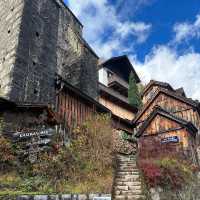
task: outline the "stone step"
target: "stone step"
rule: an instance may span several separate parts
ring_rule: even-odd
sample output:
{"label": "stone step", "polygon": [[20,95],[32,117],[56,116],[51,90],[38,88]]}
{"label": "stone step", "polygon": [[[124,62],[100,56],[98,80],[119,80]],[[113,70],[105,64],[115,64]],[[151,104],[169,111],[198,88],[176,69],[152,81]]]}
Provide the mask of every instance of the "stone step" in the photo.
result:
{"label": "stone step", "polygon": [[117,166],[119,167],[123,166],[124,167],[136,167],[137,169],[137,167],[136,163],[127,163],[129,164],[118,163]]}
{"label": "stone step", "polygon": [[120,186],[118,185],[114,187],[114,190],[117,191],[124,191],[128,192],[126,191],[131,192],[129,191],[133,192],[132,191],[134,192],[137,191],[141,191],[141,188],[143,187],[139,186],[130,186],[124,185],[126,186]]}
{"label": "stone step", "polygon": [[124,195],[124,194],[127,195],[142,195],[142,191],[140,190],[135,190],[133,191],[121,191],[121,194]]}
{"label": "stone step", "polygon": [[123,168],[121,169],[137,169],[139,168],[135,165],[130,165],[132,166],[128,165],[130,166],[124,165],[118,165],[117,168],[119,169]]}
{"label": "stone step", "polygon": [[121,171],[116,174],[118,175],[139,175],[139,172],[131,172],[133,171],[123,172]]}
{"label": "stone step", "polygon": [[132,178],[123,179],[125,178],[115,178],[115,182],[139,182],[140,180],[140,178],[136,179]]}
{"label": "stone step", "polygon": [[131,167],[138,168],[136,164],[132,164],[131,166],[131,164],[127,165],[122,164],[118,164],[117,167]]}
{"label": "stone step", "polygon": [[123,160],[117,159],[116,161],[119,163],[123,163],[127,162],[128,164],[131,163],[135,163],[137,161],[135,160]]}
{"label": "stone step", "polygon": [[128,169],[121,169],[117,171],[122,172],[131,172],[138,173],[139,175],[140,171],[136,169],[130,169],[132,170]]}
{"label": "stone step", "polygon": [[116,160],[120,162],[136,162],[136,159],[123,159],[117,158]]}
{"label": "stone step", "polygon": [[130,186],[140,186],[141,188],[141,182],[137,181],[127,182],[129,181],[122,181],[124,180],[120,181],[116,181],[116,179],[114,182],[116,186],[127,186],[125,185]]}
{"label": "stone step", "polygon": [[116,175],[116,177],[115,175],[116,179],[123,179],[125,181],[131,180],[132,181],[138,180],[140,177],[139,175]]}
{"label": "stone step", "polygon": [[140,180],[140,172],[137,166],[136,159],[135,157],[128,156],[122,155],[118,155],[117,158],[117,165],[114,182],[113,191],[113,200],[139,200],[145,199],[143,195],[142,194],[142,184]]}

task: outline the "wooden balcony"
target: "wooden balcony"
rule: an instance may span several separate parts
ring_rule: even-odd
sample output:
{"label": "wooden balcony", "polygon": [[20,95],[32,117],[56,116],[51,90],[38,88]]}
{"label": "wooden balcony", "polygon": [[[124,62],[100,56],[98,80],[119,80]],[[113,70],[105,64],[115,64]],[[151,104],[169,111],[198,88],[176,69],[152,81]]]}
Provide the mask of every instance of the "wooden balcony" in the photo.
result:
{"label": "wooden balcony", "polygon": [[128,83],[118,76],[114,74],[112,76],[108,77],[108,87],[113,89],[119,92],[123,95],[127,96],[128,95],[128,91],[129,85]]}

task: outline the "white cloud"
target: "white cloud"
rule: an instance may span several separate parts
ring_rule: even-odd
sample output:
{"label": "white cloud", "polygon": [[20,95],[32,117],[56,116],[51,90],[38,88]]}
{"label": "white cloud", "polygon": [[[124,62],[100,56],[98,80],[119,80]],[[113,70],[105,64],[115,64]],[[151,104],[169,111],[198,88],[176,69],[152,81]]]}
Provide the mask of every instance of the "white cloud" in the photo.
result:
{"label": "white cloud", "polygon": [[[106,58],[112,57],[115,53],[120,54],[126,53],[131,51],[131,59],[134,67],[140,76],[142,80],[146,83],[152,79],[168,82],[175,88],[184,87],[188,96],[200,100],[200,92],[199,88],[200,84],[200,53],[193,52],[193,47],[180,55],[176,50],[171,47],[173,45],[184,41],[188,41],[191,37],[200,38],[200,15],[197,15],[195,21],[192,23],[185,22],[181,23],[176,23],[173,28],[175,34],[174,36],[174,40],[163,46],[155,46],[149,54],[147,54],[143,63],[138,61],[134,51],[134,45],[145,42],[151,30],[151,24],[147,24],[143,22],[126,21],[122,21],[121,18],[114,8],[114,7],[108,4],[108,0],[69,0],[68,5],[81,21],[84,25],[84,36],[92,46],[99,56]],[[131,46],[126,46],[125,40],[129,37],[131,37]],[[119,1],[120,6],[124,6],[124,0]],[[121,8],[123,12],[128,12],[126,8],[125,11]],[[132,6],[134,1],[130,0]],[[106,42],[103,38],[106,37]]]}
{"label": "white cloud", "polygon": [[143,81],[147,83],[152,79],[160,81],[164,81],[169,83],[176,88],[180,87],[184,87],[188,96],[200,100],[200,89],[199,91],[200,83],[200,53],[196,53],[192,51],[186,53],[179,56],[175,50],[167,46],[158,46],[153,49],[151,53],[146,56],[143,64],[139,62],[133,57],[132,59],[133,65]]}
{"label": "white cloud", "polygon": [[180,23],[175,24],[174,28],[173,29],[175,33],[175,37],[174,42],[180,42],[186,40],[188,40],[192,38],[200,38],[200,15],[198,15],[197,14],[196,19],[193,23],[190,23],[186,22]]}
{"label": "white cloud", "polygon": [[[108,0],[75,0],[69,0],[68,5],[70,8],[81,21],[84,25],[84,36],[89,43],[95,50],[99,56],[107,58],[113,56],[114,52],[123,52],[128,51],[132,49],[133,44],[127,48],[125,45],[125,41],[127,37],[131,37],[133,43],[140,43],[145,42],[148,37],[149,33],[151,29],[151,25],[143,22],[122,21],[120,17],[113,6],[108,3]],[[111,33],[107,36],[107,32]]]}

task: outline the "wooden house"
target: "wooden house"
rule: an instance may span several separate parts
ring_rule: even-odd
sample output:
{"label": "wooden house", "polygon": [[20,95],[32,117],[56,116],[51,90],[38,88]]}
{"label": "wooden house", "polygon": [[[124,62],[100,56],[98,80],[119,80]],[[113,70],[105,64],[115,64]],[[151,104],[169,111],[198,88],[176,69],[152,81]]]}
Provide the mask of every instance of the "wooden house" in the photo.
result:
{"label": "wooden house", "polygon": [[132,122],[138,110],[137,108],[130,105],[128,101],[129,76],[131,72],[135,75],[137,83],[140,83],[140,79],[134,69],[127,56],[120,56],[109,59],[100,65],[99,74],[100,78],[99,89],[100,93],[99,102],[110,110],[111,110],[112,114],[114,120],[115,128],[119,130],[124,130],[131,134],[133,131],[133,126]]}
{"label": "wooden house", "polygon": [[[191,99],[186,97],[184,90],[180,88],[176,90],[171,87],[168,83],[164,83],[156,81],[151,81],[145,88],[142,96],[144,105],[142,109],[139,111],[134,120],[135,128],[134,132],[139,139],[140,148],[142,148],[141,141],[146,140],[151,140],[151,137],[158,138],[162,137],[166,138],[177,138],[177,142],[175,144],[180,147],[191,151],[189,152],[194,152],[197,144],[197,139],[199,134],[200,126],[200,103]],[[174,142],[169,140],[168,143],[172,143]],[[192,135],[191,133],[192,129],[193,131]],[[152,136],[147,138],[146,136]]]}
{"label": "wooden house", "polygon": [[97,101],[81,91],[67,82],[59,76],[57,76],[56,87],[56,102],[55,111],[59,117],[64,128],[65,127],[70,132],[75,126],[80,125],[88,119],[95,113],[110,113],[110,110],[108,109]]}

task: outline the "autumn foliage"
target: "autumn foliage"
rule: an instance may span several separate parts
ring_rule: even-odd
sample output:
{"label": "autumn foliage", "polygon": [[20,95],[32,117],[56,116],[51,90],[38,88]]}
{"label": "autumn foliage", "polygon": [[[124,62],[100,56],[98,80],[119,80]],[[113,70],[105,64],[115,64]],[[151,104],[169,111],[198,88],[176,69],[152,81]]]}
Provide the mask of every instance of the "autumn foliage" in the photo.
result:
{"label": "autumn foliage", "polygon": [[173,190],[181,189],[186,184],[191,181],[193,176],[199,169],[196,165],[192,164],[182,152],[173,145],[164,145],[160,144],[160,142],[155,139],[147,143],[143,140],[140,144],[139,157],[138,163],[143,175],[145,181],[149,187],[157,187],[159,186],[165,188],[169,188]]}
{"label": "autumn foliage", "polygon": [[2,136],[0,136],[0,167],[1,171],[2,171],[10,169],[13,165],[16,158],[15,157],[13,149],[12,144],[8,139]]}

